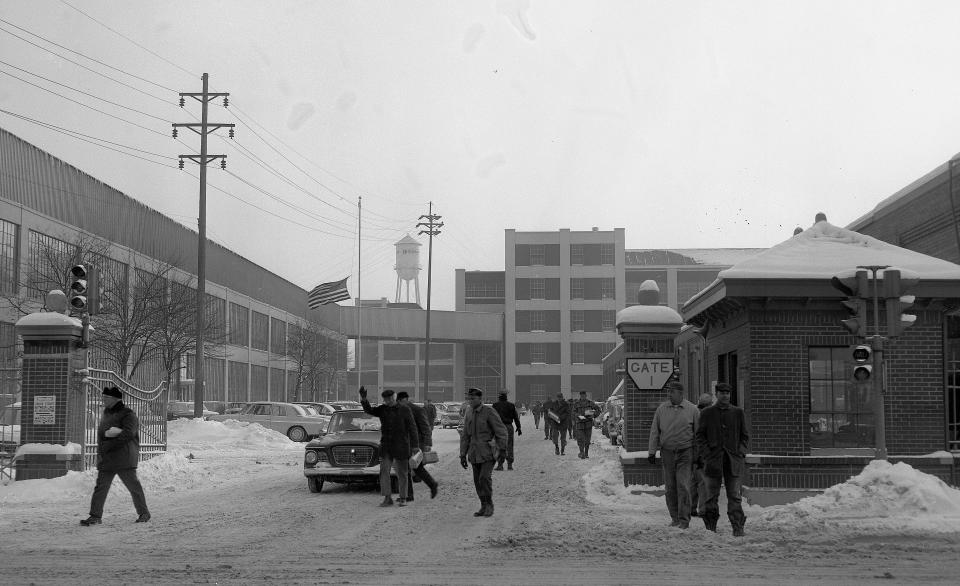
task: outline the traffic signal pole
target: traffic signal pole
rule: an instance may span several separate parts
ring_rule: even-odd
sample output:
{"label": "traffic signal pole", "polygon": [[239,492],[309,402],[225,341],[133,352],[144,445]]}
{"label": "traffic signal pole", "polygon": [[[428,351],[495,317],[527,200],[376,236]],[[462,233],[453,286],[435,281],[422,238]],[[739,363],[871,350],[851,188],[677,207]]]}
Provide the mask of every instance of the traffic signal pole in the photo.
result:
{"label": "traffic signal pole", "polygon": [[866,269],[871,271],[873,284],[872,291],[874,314],[874,335],[866,338],[872,350],[872,372],[871,376],[873,385],[875,439],[876,459],[887,460],[887,451],[885,437],[885,413],[884,364],[883,359],[884,339],[880,334],[880,315],[879,311],[880,283],[877,272],[890,267],[886,265],[871,265],[869,266],[858,266],[857,269]]}

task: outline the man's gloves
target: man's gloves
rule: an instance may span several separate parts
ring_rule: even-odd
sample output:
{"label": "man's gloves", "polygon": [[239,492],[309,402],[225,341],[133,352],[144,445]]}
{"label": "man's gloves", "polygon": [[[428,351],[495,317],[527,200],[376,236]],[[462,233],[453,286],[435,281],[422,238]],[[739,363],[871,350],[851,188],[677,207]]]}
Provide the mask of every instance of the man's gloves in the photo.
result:
{"label": "man's gloves", "polygon": [[517,436],[521,436],[522,434],[522,432],[520,428],[518,426],[517,432]]}
{"label": "man's gloves", "polygon": [[460,459],[460,463],[463,468],[466,469],[468,468],[468,465],[466,456],[461,456]]}
{"label": "man's gloves", "polygon": [[122,429],[114,426],[107,429],[104,433],[105,437],[112,438],[117,437],[122,431]]}
{"label": "man's gloves", "polygon": [[361,386],[359,390],[359,395],[361,399],[365,399],[367,396],[367,392],[364,386]]}
{"label": "man's gloves", "polygon": [[651,465],[655,465],[656,463],[656,453],[654,452],[649,452],[647,459],[648,461]]}

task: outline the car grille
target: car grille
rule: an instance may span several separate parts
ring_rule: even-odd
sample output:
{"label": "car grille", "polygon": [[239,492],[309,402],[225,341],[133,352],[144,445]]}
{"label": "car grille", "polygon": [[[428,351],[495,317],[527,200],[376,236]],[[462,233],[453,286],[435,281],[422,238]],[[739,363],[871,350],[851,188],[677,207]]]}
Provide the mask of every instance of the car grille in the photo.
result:
{"label": "car grille", "polygon": [[372,461],[376,455],[374,448],[370,446],[362,445],[340,445],[332,448],[332,465],[337,466],[355,466],[360,467],[369,466],[376,463]]}

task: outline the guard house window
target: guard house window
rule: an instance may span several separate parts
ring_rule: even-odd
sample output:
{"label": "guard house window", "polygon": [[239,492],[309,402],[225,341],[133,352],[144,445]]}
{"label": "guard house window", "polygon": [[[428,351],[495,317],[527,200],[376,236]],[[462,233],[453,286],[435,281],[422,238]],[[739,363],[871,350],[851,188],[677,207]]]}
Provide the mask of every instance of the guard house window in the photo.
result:
{"label": "guard house window", "polygon": [[570,259],[571,265],[583,265],[584,255],[584,249],[582,244],[570,244]]}
{"label": "guard house window", "polygon": [[584,284],[582,278],[572,278],[570,281],[571,292],[570,295],[571,299],[584,299]]}
{"label": "guard house window", "polygon": [[545,282],[543,278],[533,278],[529,280],[530,288],[530,299],[542,300],[545,299]]}
{"label": "guard house window", "polygon": [[816,449],[847,448],[870,448],[875,446],[875,433],[871,408],[872,384],[858,383],[852,380],[853,361],[850,357],[850,347],[809,347],[810,410],[809,421],[810,447]]}
{"label": "guard house window", "polygon": [[615,311],[605,311],[607,310],[601,312],[601,327],[603,331],[607,332],[615,330]]}
{"label": "guard house window", "polygon": [[544,344],[540,343],[535,343],[530,345],[530,358],[531,364],[546,364],[546,349]]}
{"label": "guard house window", "polygon": [[615,282],[613,278],[602,278],[601,281],[601,299],[611,299],[615,297]]}
{"label": "guard house window", "polygon": [[571,331],[584,331],[584,310],[572,310],[570,314],[571,326]]}
{"label": "guard house window", "polygon": [[585,360],[585,347],[584,343],[575,342],[571,344],[571,362],[574,364],[584,364]]}
{"label": "guard house window", "polygon": [[530,327],[531,331],[536,332],[540,332],[545,331],[545,312],[535,310],[530,312]]}
{"label": "guard house window", "polygon": [[601,264],[608,265],[614,264],[614,247],[613,243],[602,243],[600,250]]}
{"label": "guard house window", "polygon": [[543,244],[532,244],[529,249],[530,266],[540,266],[544,265],[545,257],[545,249]]}

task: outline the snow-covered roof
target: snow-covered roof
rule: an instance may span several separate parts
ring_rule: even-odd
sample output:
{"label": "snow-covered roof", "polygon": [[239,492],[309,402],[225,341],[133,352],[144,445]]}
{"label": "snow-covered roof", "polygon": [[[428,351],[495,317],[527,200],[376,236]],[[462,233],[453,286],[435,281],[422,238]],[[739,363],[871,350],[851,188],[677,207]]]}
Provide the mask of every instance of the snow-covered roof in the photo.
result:
{"label": "snow-covered roof", "polygon": [[626,249],[625,254],[625,263],[627,267],[650,266],[701,265],[708,266],[719,266],[728,267],[753,256],[765,250],[764,248],[715,248],[713,249]]}
{"label": "snow-covered roof", "polygon": [[771,248],[720,272],[718,276],[720,280],[747,278],[778,279],[802,278],[829,279],[833,276],[858,266],[881,265],[910,269],[921,279],[933,279],[960,280],[960,265],[893,245],[873,237],[835,226],[823,219],[812,227]]}
{"label": "snow-covered roof", "polygon": [[616,317],[616,323],[619,325],[624,323],[643,324],[661,324],[665,325],[674,324],[682,324],[683,320],[677,311],[667,306],[653,305],[634,305],[618,311]]}

